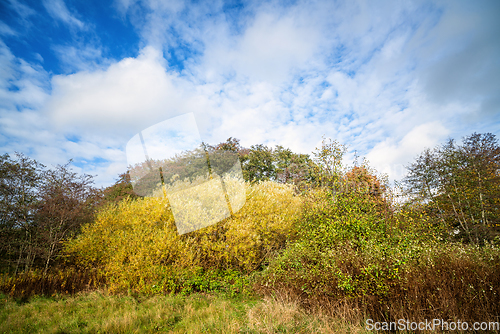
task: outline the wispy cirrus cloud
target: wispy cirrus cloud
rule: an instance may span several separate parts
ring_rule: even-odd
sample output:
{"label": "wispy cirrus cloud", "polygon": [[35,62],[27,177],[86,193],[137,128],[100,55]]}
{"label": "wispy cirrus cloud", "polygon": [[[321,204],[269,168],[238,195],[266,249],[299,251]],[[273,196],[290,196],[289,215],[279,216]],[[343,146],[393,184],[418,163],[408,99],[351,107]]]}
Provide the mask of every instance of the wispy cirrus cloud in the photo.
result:
{"label": "wispy cirrus cloud", "polygon": [[66,24],[71,27],[75,27],[79,29],[85,29],[86,27],[84,23],[73,15],[69,10],[63,0],[43,0],[43,4],[49,15],[54,18]]}
{"label": "wispy cirrus cloud", "polygon": [[76,44],[71,46],[55,45],[52,47],[56,55],[59,59],[62,67],[68,72],[71,73],[85,71],[91,71],[108,67],[111,63],[103,54],[102,49],[96,46],[90,45],[80,45]]}
{"label": "wispy cirrus cloud", "polygon": [[27,5],[23,4],[22,1],[16,0],[10,0],[9,2],[9,6],[13,9],[15,13],[21,17],[24,20],[29,17],[36,14],[36,13],[37,12]]}
{"label": "wispy cirrus cloud", "polygon": [[15,36],[17,33],[11,28],[3,22],[0,21],[0,35],[8,35]]}

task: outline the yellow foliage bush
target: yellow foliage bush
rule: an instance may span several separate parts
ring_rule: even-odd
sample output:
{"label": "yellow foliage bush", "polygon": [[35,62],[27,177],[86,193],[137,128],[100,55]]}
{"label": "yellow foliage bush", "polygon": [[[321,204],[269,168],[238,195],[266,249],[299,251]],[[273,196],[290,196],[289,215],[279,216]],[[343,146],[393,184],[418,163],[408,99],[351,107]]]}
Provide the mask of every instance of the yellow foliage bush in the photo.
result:
{"label": "yellow foliage bush", "polygon": [[302,198],[295,195],[293,186],[269,182],[263,182],[252,185],[246,184],[247,199],[245,205],[231,217],[209,227],[179,236],[167,199],[159,197],[125,200],[116,205],[106,207],[99,212],[94,223],[84,226],[81,234],[75,239],[68,241],[65,246],[65,251],[77,264],[89,268],[99,268],[105,276],[111,291],[125,290],[130,289],[144,291],[149,291],[160,281],[166,282],[182,270],[235,270],[248,273],[258,268],[275,251],[284,247],[288,238],[294,234],[293,225],[301,210]]}

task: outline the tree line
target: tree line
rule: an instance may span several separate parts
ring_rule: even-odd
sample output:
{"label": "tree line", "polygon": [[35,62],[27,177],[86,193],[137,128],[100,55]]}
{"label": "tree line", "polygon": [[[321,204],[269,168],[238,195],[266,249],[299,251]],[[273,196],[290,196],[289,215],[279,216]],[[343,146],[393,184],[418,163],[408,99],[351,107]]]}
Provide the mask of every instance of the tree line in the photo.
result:
{"label": "tree line", "polygon": [[[46,271],[58,262],[58,257],[64,241],[77,235],[84,224],[91,223],[100,207],[118,202],[127,197],[136,198],[140,197],[133,191],[129,175],[124,172],[113,185],[103,189],[95,188],[92,176],[73,172],[69,163],[50,169],[25,155],[17,153],[13,158],[6,154],[0,156],[0,271],[12,274],[36,268]],[[434,224],[442,224],[446,237],[479,244],[489,240],[498,240],[500,220],[500,147],[494,134],[474,134],[464,138],[461,145],[451,139],[443,145],[423,151],[408,168],[408,173],[403,183],[408,199],[405,204],[417,209],[431,217]],[[244,179],[249,182],[270,181],[295,184],[298,193],[319,187],[336,187],[338,192],[363,188],[376,198],[383,198],[388,184],[365,164],[347,169],[340,163],[347,147],[335,141],[324,140],[321,147],[315,150],[312,155],[295,153],[289,149],[279,145],[272,147],[260,144],[246,148],[241,146],[238,139],[230,138],[223,143],[204,146],[207,152],[231,152],[236,154],[241,163]]]}
{"label": "tree line", "polygon": [[71,161],[64,165],[59,165],[52,169],[48,169],[38,162],[20,153],[16,153],[15,159],[6,154],[0,156],[0,260],[2,271],[17,273],[35,268],[43,268],[46,272],[56,258],[61,248],[63,241],[75,235],[83,224],[92,222],[94,211],[102,196],[101,191],[93,186],[93,181],[91,175],[79,175],[71,170],[69,166]]}

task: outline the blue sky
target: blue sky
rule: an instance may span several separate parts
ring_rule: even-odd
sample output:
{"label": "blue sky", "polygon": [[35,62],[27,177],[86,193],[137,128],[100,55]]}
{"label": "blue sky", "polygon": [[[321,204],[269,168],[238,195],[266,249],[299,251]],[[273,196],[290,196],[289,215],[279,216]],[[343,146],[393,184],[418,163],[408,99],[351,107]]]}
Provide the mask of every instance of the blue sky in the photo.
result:
{"label": "blue sky", "polygon": [[76,171],[96,175],[97,186],[109,186],[127,167],[125,148],[128,140],[143,129],[173,117],[194,112],[202,140],[216,145],[229,137],[239,138],[243,146],[263,143],[272,146],[279,144],[301,153],[311,153],[324,135],[349,145],[349,150],[367,158],[373,167],[396,180],[403,176],[407,165],[426,147],[434,147],[450,137],[457,139],[475,132],[500,134],[500,1],[199,1],[121,0],[111,1],[45,0],[39,1],[1,0],[0,5],[0,154],[22,152],[49,166],[73,160]]}

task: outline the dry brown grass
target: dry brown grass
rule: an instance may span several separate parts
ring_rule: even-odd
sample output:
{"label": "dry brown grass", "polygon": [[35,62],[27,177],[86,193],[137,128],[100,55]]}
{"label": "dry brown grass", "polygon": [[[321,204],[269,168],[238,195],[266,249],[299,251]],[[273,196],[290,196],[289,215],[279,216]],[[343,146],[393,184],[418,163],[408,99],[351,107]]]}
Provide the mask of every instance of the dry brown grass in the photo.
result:
{"label": "dry brown grass", "polygon": [[27,272],[20,273],[15,276],[4,275],[0,277],[0,291],[13,297],[26,299],[31,296],[40,295],[48,296],[56,294],[74,294],[81,291],[91,291],[103,286],[105,282],[103,275],[97,270],[93,269],[87,270],[70,267],[63,270],[54,269],[45,274],[40,270],[34,270]]}
{"label": "dry brown grass", "polygon": [[248,309],[247,313],[249,328],[259,333],[276,333],[280,332],[297,333],[366,333],[362,323],[350,322],[342,318],[333,318],[321,312],[308,313],[300,306],[298,302],[283,296],[276,296],[273,298],[267,297],[260,303]]}

